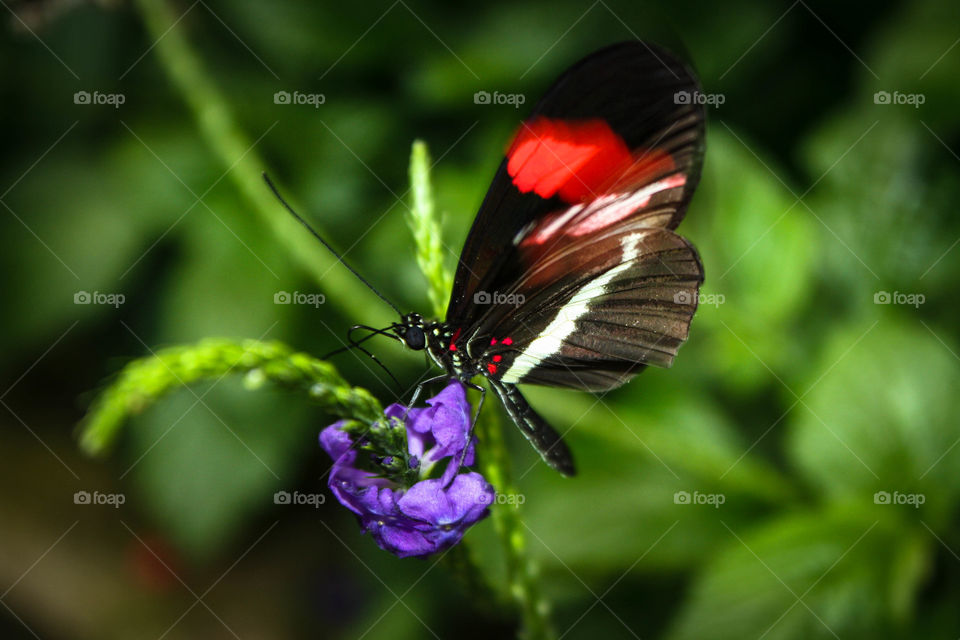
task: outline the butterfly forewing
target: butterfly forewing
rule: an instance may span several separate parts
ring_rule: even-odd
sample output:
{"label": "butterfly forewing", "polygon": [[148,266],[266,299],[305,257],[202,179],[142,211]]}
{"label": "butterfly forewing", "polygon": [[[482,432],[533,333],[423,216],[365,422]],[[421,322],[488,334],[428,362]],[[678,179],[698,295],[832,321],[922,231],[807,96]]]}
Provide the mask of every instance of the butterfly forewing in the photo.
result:
{"label": "butterfly forewing", "polygon": [[529,267],[530,257],[518,242],[518,235],[528,238],[527,248],[539,243],[539,251],[548,250],[562,228],[586,235],[599,226],[621,222],[626,218],[644,218],[648,226],[675,228],[682,218],[699,178],[703,149],[703,107],[683,98],[697,93],[699,85],[687,67],[667,51],[641,42],[628,42],[605,48],[574,65],[554,83],[523,123],[498,170],[461,253],[447,316],[448,324],[467,327],[476,314],[476,295],[501,293]]}
{"label": "butterfly forewing", "polygon": [[699,177],[703,148],[703,110],[695,101],[679,98],[696,94],[699,85],[685,66],[668,53],[638,42],[616,45],[588,57],[563,74],[519,128],[465,243],[448,312],[447,325],[460,328],[469,355],[480,363],[480,373],[508,384],[531,383],[599,391],[621,385],[648,365],[669,366],[687,335],[703,273],[695,248],[672,231],[681,220]]}

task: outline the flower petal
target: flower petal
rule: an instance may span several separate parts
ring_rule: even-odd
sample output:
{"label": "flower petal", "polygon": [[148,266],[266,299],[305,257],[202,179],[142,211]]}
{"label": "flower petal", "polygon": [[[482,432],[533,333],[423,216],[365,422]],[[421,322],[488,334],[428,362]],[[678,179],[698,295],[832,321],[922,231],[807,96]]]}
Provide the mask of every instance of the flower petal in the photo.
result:
{"label": "flower petal", "polygon": [[463,530],[486,515],[485,511],[494,498],[494,489],[479,473],[470,472],[457,476],[446,488],[440,479],[427,480],[419,482],[409,489],[397,502],[398,507],[405,515],[439,526],[458,524]]}
{"label": "flower petal", "polygon": [[[473,464],[475,439],[468,437],[471,424],[471,412],[464,385],[453,379],[438,395],[427,401],[428,408],[410,409],[398,404],[392,404],[384,410],[387,417],[405,423],[408,451],[419,464],[410,467],[419,470],[419,478],[425,478],[436,463],[445,458],[450,458],[442,477],[422,479],[407,487],[408,477],[383,477],[356,465],[359,455],[352,435],[342,430],[347,421],[340,421],[321,431],[320,444],[335,460],[327,483],[335,497],[358,516],[363,531],[370,533],[380,547],[400,557],[423,556],[445,549],[459,542],[467,529],[489,513],[489,506],[495,498],[494,488],[477,472],[461,473],[460,459],[467,447],[466,464]],[[383,425],[373,425],[370,439],[376,442],[375,437]],[[389,447],[381,456],[396,455]]]}
{"label": "flower petal", "polygon": [[413,528],[392,525],[380,520],[373,519],[364,524],[364,530],[370,533],[380,547],[400,557],[424,556],[436,552],[439,548],[437,541],[433,540],[426,534]]}
{"label": "flower petal", "polygon": [[353,444],[350,436],[341,429],[347,421],[345,420],[340,420],[325,428],[319,435],[319,441],[321,446],[335,461],[352,448]]}
{"label": "flower petal", "polygon": [[436,396],[427,401],[430,407],[417,414],[412,425],[414,430],[420,432],[429,429],[436,443],[428,456],[428,460],[431,464],[445,457],[460,457],[467,442],[467,437],[471,424],[470,404],[467,402],[465,386],[459,381],[453,380]]}
{"label": "flower petal", "polygon": [[408,450],[411,455],[418,458],[423,458],[424,452],[435,445],[432,436],[428,429],[426,432],[415,432],[411,427],[411,415],[417,415],[413,412],[419,412],[424,410],[409,409],[399,404],[394,403],[388,406],[384,412],[387,417],[395,419],[402,424],[406,418],[408,446]]}

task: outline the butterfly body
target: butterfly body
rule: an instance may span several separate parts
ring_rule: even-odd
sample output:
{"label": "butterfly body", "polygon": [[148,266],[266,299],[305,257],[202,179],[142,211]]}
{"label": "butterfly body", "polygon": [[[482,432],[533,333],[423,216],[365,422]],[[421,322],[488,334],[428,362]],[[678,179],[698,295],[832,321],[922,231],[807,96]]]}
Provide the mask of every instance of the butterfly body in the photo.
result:
{"label": "butterfly body", "polygon": [[444,370],[447,377],[455,378],[468,385],[475,386],[471,381],[478,375],[484,376],[524,435],[551,466],[565,475],[575,475],[571,453],[559,434],[541,417],[532,409],[515,385],[503,382],[504,373],[509,370],[509,364],[504,358],[504,353],[512,351],[513,341],[509,335],[499,338],[475,334],[465,335],[462,327],[454,327],[445,323],[425,320],[419,313],[408,313],[402,317],[401,322],[393,325],[392,330],[407,347],[416,350],[425,350],[433,361]]}

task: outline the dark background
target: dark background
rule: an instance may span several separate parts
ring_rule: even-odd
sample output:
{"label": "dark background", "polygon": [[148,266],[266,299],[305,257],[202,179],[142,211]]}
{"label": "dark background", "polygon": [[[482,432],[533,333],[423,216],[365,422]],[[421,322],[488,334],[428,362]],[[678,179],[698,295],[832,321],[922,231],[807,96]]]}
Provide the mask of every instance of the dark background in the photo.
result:
{"label": "dark background", "polygon": [[[415,137],[429,143],[451,266],[522,108],[474,103],[477,90],[524,94],[528,107],[561,70],[596,47],[633,37],[650,38],[687,53],[708,92],[724,102],[710,109],[704,178],[681,230],[701,251],[707,277],[690,338],[671,371],[653,370],[607,396],[530,388],[529,399],[555,424],[568,426],[581,475],[566,481],[544,467],[518,435],[509,433],[526,532],[562,637],[762,638],[957,637],[960,633],[958,352],[959,183],[960,22],[956,2],[627,2],[477,3],[236,3],[172,2],[176,33],[193,47],[254,151],[225,160],[204,136],[134,3],[9,2],[0,7],[3,134],[0,191],[2,299],[0,406],[0,637],[111,638],[487,637],[512,634],[512,616],[485,609],[430,560],[398,560],[376,548],[332,498],[318,509],[274,505],[275,490],[323,492],[329,461],[316,447],[316,433],[331,420],[302,397],[275,390],[248,391],[235,377],[179,391],[132,421],[112,457],[91,461],[76,448],[75,427],[103,383],[129,360],[161,347],[213,336],[276,339],[317,355],[339,346],[349,324],[388,324],[389,312],[285,220],[272,229],[242,193],[233,174],[255,157],[356,266],[403,308],[429,309],[405,221],[408,154]],[[368,362],[345,354],[334,361],[347,379],[391,403],[397,393]],[[407,385],[425,370],[422,359],[387,342],[374,348]],[[466,537],[497,579],[493,527],[484,521]],[[278,290],[327,294],[323,306],[275,305]],[[75,491],[121,493],[123,506],[73,504]],[[324,94],[322,106],[275,104],[273,94],[280,91]],[[77,91],[124,95],[121,106],[74,103]],[[73,303],[80,291],[124,295],[122,306]],[[877,91],[914,97],[921,105],[876,103]],[[674,494],[686,491],[724,504],[678,504]]]}

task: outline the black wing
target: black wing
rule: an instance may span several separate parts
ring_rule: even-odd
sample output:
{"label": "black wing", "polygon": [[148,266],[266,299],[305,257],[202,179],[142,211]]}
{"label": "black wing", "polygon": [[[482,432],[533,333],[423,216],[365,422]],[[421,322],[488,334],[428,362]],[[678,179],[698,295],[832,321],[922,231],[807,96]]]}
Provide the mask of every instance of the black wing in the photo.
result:
{"label": "black wing", "polygon": [[670,54],[635,41],[610,47],[575,65],[557,81],[524,124],[499,171],[465,244],[446,321],[460,332],[462,344],[488,377],[511,385],[520,382],[596,390],[618,387],[649,364],[668,367],[688,332],[704,273],[694,247],[672,231],[680,222],[699,178],[703,147],[703,111],[694,98],[700,87],[690,71]]}
{"label": "black wing", "polygon": [[[592,54],[566,71],[551,87],[522,124],[518,134],[538,135],[537,122],[579,123],[604,122],[635,156],[635,164],[621,178],[617,191],[626,196],[638,196],[653,184],[663,185],[643,203],[620,198],[620,205],[634,208],[633,217],[647,219],[647,225],[674,229],[680,223],[699,178],[703,152],[704,108],[691,98],[699,93],[699,83],[685,64],[668,52],[654,45],[635,41],[616,44]],[[516,242],[518,234],[540,223],[541,227],[572,204],[559,196],[543,197],[534,191],[520,192],[508,170],[509,158],[505,158],[496,174],[462,250],[446,318],[448,325],[467,328],[477,316],[475,294],[502,292],[528,268],[530,258]],[[660,162],[665,155],[670,162]],[[595,209],[581,214],[595,214]]]}
{"label": "black wing", "polygon": [[523,303],[488,305],[486,312],[479,316],[466,347],[488,376],[509,384],[528,383],[597,391],[618,387],[650,364],[668,368],[686,336],[696,307],[703,271],[695,249],[684,239],[668,229],[644,227],[628,222],[599,236],[587,237],[541,259],[509,290],[508,297]]}

